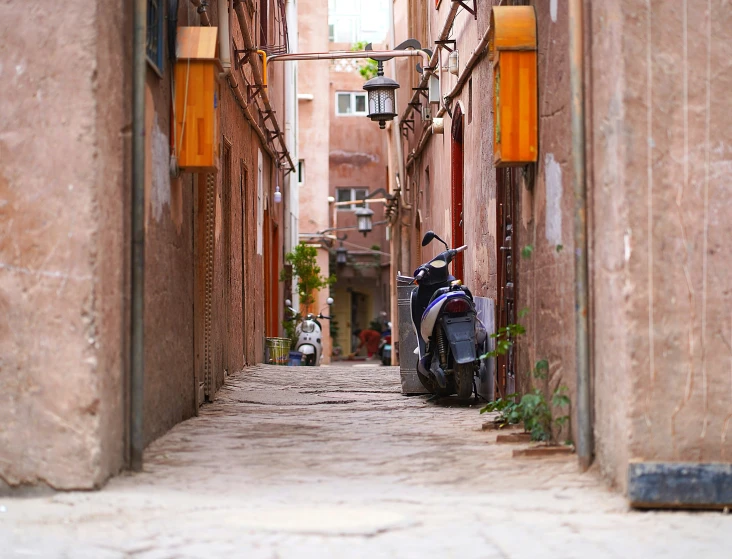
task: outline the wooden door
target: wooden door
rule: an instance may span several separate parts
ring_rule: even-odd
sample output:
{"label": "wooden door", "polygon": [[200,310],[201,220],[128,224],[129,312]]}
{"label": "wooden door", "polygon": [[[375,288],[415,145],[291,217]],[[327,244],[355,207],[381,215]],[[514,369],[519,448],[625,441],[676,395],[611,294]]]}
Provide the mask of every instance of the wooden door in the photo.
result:
{"label": "wooden door", "polygon": [[[496,324],[497,330],[517,322],[516,301],[516,257],[517,259],[515,221],[517,216],[516,193],[516,171],[511,168],[500,168],[496,170],[497,188],[497,245],[498,303],[496,307]],[[496,389],[500,397],[516,391],[516,347],[512,344],[507,354],[496,358]]]}

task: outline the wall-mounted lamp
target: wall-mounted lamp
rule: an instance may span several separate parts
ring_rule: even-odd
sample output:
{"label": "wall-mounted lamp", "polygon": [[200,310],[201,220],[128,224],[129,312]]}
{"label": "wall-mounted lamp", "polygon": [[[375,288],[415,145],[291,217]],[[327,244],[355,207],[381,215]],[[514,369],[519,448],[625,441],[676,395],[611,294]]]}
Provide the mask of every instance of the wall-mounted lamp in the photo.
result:
{"label": "wall-mounted lamp", "polygon": [[372,219],[374,212],[369,208],[364,205],[364,207],[358,208],[355,212],[357,219],[357,225],[358,231],[362,233],[366,236],[372,229]]}
{"label": "wall-mounted lamp", "polygon": [[379,59],[378,64],[377,77],[370,79],[363,85],[363,89],[367,91],[369,112],[367,116],[373,121],[378,122],[381,129],[385,129],[385,123],[394,119],[397,115],[396,111],[395,90],[400,87],[396,81],[388,77],[384,77],[383,62]]}
{"label": "wall-mounted lamp", "polygon": [[343,247],[342,242],[340,247],[336,249],[336,263],[339,265],[345,265],[347,262],[347,256],[348,252],[346,248]]}
{"label": "wall-mounted lamp", "polygon": [[282,202],[282,194],[279,186],[276,186],[274,194],[274,201],[277,205],[278,204]]}

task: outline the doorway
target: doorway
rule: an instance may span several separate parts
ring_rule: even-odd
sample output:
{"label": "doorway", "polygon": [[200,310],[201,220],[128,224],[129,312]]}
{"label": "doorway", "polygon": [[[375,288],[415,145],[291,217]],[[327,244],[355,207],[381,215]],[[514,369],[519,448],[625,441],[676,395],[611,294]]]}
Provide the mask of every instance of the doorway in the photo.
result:
{"label": "doorway", "polygon": [[[463,176],[464,156],[463,133],[463,116],[462,105],[458,103],[455,110],[452,122],[451,141],[451,220],[452,246],[457,247],[464,245],[464,212],[463,201],[464,191]],[[464,257],[461,252],[453,259],[453,275],[458,279],[464,281]]]}
{"label": "doorway", "polygon": [[[515,294],[516,296],[516,242],[515,219],[517,215],[516,185],[517,181],[517,171],[512,168],[497,168],[496,172],[497,188],[496,221],[498,230],[496,235],[497,245],[497,254],[498,302],[496,306],[496,328],[499,329],[516,323],[517,319]],[[500,397],[516,392],[516,344],[511,344],[507,353],[496,358],[496,391]]]}

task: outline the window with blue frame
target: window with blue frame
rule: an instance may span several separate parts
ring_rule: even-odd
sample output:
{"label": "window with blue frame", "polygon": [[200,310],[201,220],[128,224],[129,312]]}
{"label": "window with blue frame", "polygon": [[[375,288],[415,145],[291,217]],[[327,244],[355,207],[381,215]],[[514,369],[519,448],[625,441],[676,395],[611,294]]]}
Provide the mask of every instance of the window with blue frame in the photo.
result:
{"label": "window with blue frame", "polygon": [[148,0],[147,39],[146,51],[148,60],[153,67],[162,75],[163,71],[164,52],[163,31],[164,17],[162,5],[162,0]]}

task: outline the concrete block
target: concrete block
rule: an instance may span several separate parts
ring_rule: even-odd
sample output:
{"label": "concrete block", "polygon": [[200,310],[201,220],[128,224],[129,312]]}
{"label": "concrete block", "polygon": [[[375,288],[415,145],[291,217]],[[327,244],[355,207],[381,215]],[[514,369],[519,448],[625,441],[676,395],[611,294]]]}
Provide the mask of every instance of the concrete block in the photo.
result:
{"label": "concrete block", "polygon": [[691,508],[720,509],[732,506],[732,463],[674,463],[652,462],[631,462],[628,469],[628,496],[631,506],[638,508]]}

